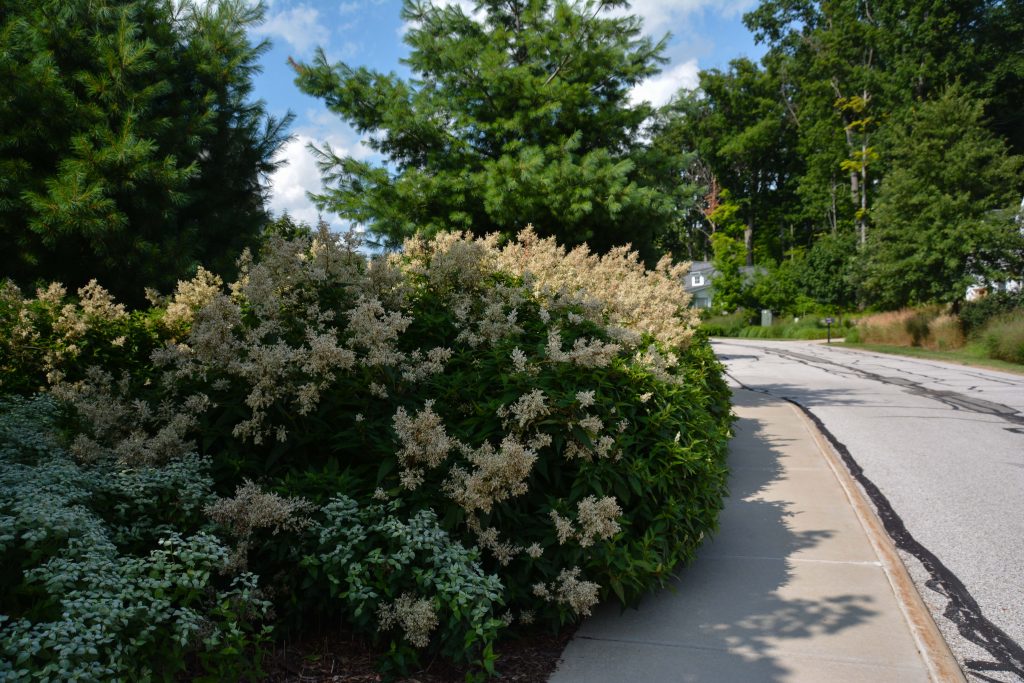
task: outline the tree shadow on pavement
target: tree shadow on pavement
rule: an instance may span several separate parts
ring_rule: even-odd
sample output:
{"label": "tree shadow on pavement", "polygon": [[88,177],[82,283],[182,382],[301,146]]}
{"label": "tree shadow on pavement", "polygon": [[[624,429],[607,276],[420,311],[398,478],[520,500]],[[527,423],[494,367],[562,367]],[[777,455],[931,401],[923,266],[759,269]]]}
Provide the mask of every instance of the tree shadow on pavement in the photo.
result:
{"label": "tree shadow on pavement", "polygon": [[[794,503],[764,495],[771,487],[791,477],[793,439],[772,432],[764,419],[745,417],[738,421],[730,456],[730,493],[716,538],[705,543],[694,563],[682,571],[672,588],[647,596],[636,609],[621,610],[617,605],[605,604],[580,629],[552,683],[626,680],[689,681],[784,681],[796,676],[818,681],[812,671],[802,670],[814,659],[829,658],[829,670],[843,679],[844,661],[858,658],[857,643],[874,636],[863,628],[857,639],[840,635],[865,624],[877,615],[871,595],[852,589],[859,573],[880,570],[869,562],[849,563],[807,559],[837,532],[832,528],[812,528],[793,522],[802,513]],[[737,405],[758,409],[771,401],[751,392],[738,392]],[[627,669],[635,673],[621,679]]]}

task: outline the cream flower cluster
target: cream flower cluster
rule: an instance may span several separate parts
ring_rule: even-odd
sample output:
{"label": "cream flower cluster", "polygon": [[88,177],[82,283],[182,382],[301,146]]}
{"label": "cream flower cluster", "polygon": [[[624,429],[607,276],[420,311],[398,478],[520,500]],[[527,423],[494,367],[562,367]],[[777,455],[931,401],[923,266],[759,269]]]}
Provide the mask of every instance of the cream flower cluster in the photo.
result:
{"label": "cream flower cluster", "polygon": [[577,503],[578,511],[577,519],[580,526],[578,537],[581,546],[586,547],[593,544],[596,539],[607,540],[612,538],[621,528],[617,520],[621,516],[622,511],[615,498],[608,496],[598,499],[593,495],[585,497]]}
{"label": "cream flower cluster", "polygon": [[497,251],[498,235],[492,235],[474,240],[468,233],[452,232],[442,232],[429,241],[417,236],[407,239],[404,244],[403,251],[411,260],[410,272],[425,276],[434,288],[455,290],[461,292],[477,290],[497,269]]}
{"label": "cream flower cluster", "polygon": [[195,277],[191,280],[178,282],[175,293],[167,306],[163,322],[171,328],[183,325],[189,325],[193,322],[196,312],[200,310],[213,300],[223,289],[224,283],[220,277],[206,270],[200,266]]}
{"label": "cream flower cluster", "polygon": [[[408,274],[394,255],[366,260],[346,237],[322,230],[315,237],[292,240],[272,239],[257,262],[246,252],[240,260],[241,278],[229,286],[230,293],[220,292],[220,280],[201,270],[191,282],[181,283],[167,311],[171,320],[192,322],[187,336],[154,354],[154,363],[167,369],[169,385],[180,379],[222,382],[222,387],[239,384],[248,390],[244,401],[251,414],[234,426],[234,436],[259,444],[270,438],[287,441],[286,426],[269,423],[271,408],[292,409],[302,416],[315,410],[324,394],[343,376],[363,367],[380,374],[368,385],[371,395],[383,399],[389,396],[386,369],[398,368],[404,381],[415,383],[442,372],[454,352],[445,346],[403,353],[398,346],[413,318],[401,309],[409,293]],[[325,310],[319,292],[325,287],[340,287],[352,297],[350,305]],[[287,341],[299,337],[300,343]]]}
{"label": "cream flower cluster", "polygon": [[126,374],[116,382],[111,374],[97,367],[87,368],[85,379],[74,383],[62,381],[52,387],[54,397],[72,407],[86,429],[76,435],[69,450],[80,460],[89,462],[111,457],[121,464],[133,466],[161,464],[174,460],[194,451],[195,445],[186,437],[196,424],[199,416],[209,408],[210,402],[206,394],[198,393],[185,397],[177,403],[165,402],[155,407],[143,400],[133,397]]}
{"label": "cream flower cluster", "polygon": [[533,594],[537,597],[550,602],[556,602],[566,605],[575,613],[580,616],[590,616],[592,607],[599,601],[599,585],[593,582],[580,580],[581,571],[578,566],[573,568],[561,571],[557,579],[550,584],[538,583],[533,586]]}
{"label": "cream flower cluster", "polygon": [[402,629],[407,640],[413,645],[420,648],[426,647],[429,643],[430,633],[438,626],[438,619],[431,601],[425,598],[419,598],[406,592],[392,603],[381,605],[378,610],[378,619],[381,631],[386,631],[398,626]]}
{"label": "cream flower cluster", "polygon": [[397,453],[398,458],[403,470],[403,485],[410,490],[415,489],[423,481],[422,470],[436,468],[443,462],[455,443],[447,434],[441,418],[433,410],[434,400],[428,400],[423,409],[411,417],[403,407],[398,408],[392,419],[393,426],[401,446]]}
{"label": "cream flower cluster", "polygon": [[307,516],[317,508],[312,503],[300,498],[284,498],[275,493],[267,493],[247,478],[236,490],[234,497],[220,499],[206,506],[203,510],[211,520],[228,530],[236,538],[236,545],[229,557],[226,568],[231,572],[245,570],[252,533],[257,529],[268,529],[275,535],[283,530],[296,531],[309,526],[313,521]]}
{"label": "cream flower cluster", "polygon": [[515,402],[509,406],[503,406],[497,410],[497,414],[505,423],[506,429],[511,423],[521,432],[536,419],[548,415],[550,411],[547,402],[547,398],[542,390],[536,389],[523,395]]}
{"label": "cream flower cluster", "polygon": [[562,347],[561,329],[555,326],[548,331],[547,357],[554,362],[572,363],[582,367],[606,367],[618,355],[622,348],[619,344],[602,342],[602,340],[577,338],[569,351],[564,351]]}
{"label": "cream flower cluster", "polygon": [[[123,320],[129,316],[124,306],[115,302],[110,294],[94,280],[77,290],[78,303],[67,303],[67,289],[57,282],[36,290],[35,300],[24,300],[18,287],[8,280],[0,284],[0,305],[17,312],[17,319],[11,331],[12,350],[16,356],[20,350],[44,347],[43,365],[50,383],[57,383],[63,380],[62,364],[76,361],[81,351],[81,344],[86,335],[93,327]],[[44,341],[41,330],[51,327],[53,337]],[[124,337],[114,340],[115,345],[124,344]],[[49,323],[42,321],[44,317],[49,319]]]}
{"label": "cream flower cluster", "polygon": [[314,511],[316,506],[301,498],[285,498],[275,493],[265,492],[256,484],[247,479],[237,488],[233,497],[220,499],[206,507],[205,511],[210,519],[228,530],[236,537],[246,539],[257,529],[268,529],[274,534],[287,530],[295,531],[306,527],[312,522],[307,515]]}
{"label": "cream flower cluster", "polygon": [[576,540],[581,547],[590,547],[597,539],[608,540],[621,530],[617,520],[622,511],[615,498],[609,496],[599,499],[591,495],[580,500],[577,505],[578,512],[577,517],[579,528],[573,525],[572,521],[553,510],[549,512],[560,546],[572,540]]}
{"label": "cream flower cluster", "polygon": [[494,527],[482,528],[476,516],[470,515],[468,519],[468,527],[476,534],[478,546],[491,552],[502,566],[507,566],[517,555],[523,551],[522,547],[510,542],[500,540],[500,532]]}
{"label": "cream flower cluster", "polygon": [[683,278],[690,265],[685,263],[673,265],[666,255],[651,272],[646,270],[637,253],[626,247],[616,247],[603,256],[591,254],[585,244],[568,252],[552,238],[540,238],[531,226],[497,253],[498,264],[503,270],[528,278],[534,291],[554,308],[580,306],[585,317],[606,328],[614,338],[617,333],[631,338],[635,332],[648,333],[667,346],[686,346],[697,324],[696,312],[687,308],[690,298],[683,288]]}
{"label": "cream flower cluster", "polygon": [[446,494],[467,512],[472,513],[478,510],[489,514],[494,504],[527,492],[526,481],[538,456],[534,449],[522,443],[513,435],[506,435],[497,451],[488,441],[475,449],[459,443],[459,448],[473,469],[468,470],[458,465],[452,466],[443,487]]}

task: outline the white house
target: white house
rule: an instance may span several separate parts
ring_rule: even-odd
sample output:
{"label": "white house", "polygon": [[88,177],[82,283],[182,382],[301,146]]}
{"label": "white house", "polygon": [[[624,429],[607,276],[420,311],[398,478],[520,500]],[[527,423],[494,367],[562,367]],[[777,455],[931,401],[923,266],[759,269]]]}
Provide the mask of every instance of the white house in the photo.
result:
{"label": "white house", "polygon": [[[965,297],[967,301],[975,300],[992,292],[1017,292],[1024,288],[1024,283],[1020,280],[1008,280],[1000,282],[988,283],[981,280],[981,278],[976,278],[977,283],[968,287]],[[1021,234],[1024,235],[1024,198],[1022,198],[1019,210],[1015,218],[1015,221]]]}
{"label": "white house", "polygon": [[690,270],[685,276],[684,287],[692,297],[691,306],[695,308],[710,308],[712,304],[713,293],[712,280],[717,272],[709,261],[693,261]]}
{"label": "white house", "polygon": [[[690,270],[685,276],[684,289],[692,295],[691,307],[704,309],[712,307],[714,295],[713,281],[719,272],[713,267],[710,261],[693,261]],[[741,266],[740,271],[748,283],[753,280],[755,274],[763,274],[767,272],[763,267],[753,266]]]}

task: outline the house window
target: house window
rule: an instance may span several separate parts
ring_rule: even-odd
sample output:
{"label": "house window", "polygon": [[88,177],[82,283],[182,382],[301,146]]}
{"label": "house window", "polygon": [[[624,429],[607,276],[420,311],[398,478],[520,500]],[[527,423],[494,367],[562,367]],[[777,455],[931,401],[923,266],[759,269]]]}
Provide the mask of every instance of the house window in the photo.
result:
{"label": "house window", "polygon": [[705,281],[703,274],[693,274],[691,277],[691,286],[696,287],[704,285]]}

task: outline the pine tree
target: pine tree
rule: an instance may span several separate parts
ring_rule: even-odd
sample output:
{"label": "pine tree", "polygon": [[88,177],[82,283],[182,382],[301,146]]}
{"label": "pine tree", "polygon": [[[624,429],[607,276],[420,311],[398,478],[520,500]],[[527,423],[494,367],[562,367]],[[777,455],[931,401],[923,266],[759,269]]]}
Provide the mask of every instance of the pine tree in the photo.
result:
{"label": "pine tree", "polygon": [[251,79],[266,44],[251,45],[245,31],[263,18],[264,7],[237,0],[195,5],[189,0],[23,0],[6,4],[0,15],[0,238],[7,247],[0,256],[0,273],[26,286],[38,280],[60,280],[73,289],[94,277],[123,300],[140,303],[146,286],[167,290],[201,263],[218,270],[229,270],[240,248],[253,242],[268,218],[264,208],[265,183],[288,122],[268,117],[261,102],[250,101]]}
{"label": "pine tree", "polygon": [[654,111],[648,103],[630,103],[630,88],[659,71],[664,43],[641,37],[641,20],[632,16],[608,16],[607,9],[629,6],[622,0],[485,0],[477,4],[480,19],[468,16],[457,6],[437,7],[428,2],[406,0],[401,16],[411,26],[404,38],[412,50],[405,62],[415,75],[409,81],[363,68],[329,64],[321,51],[310,64],[295,64],[298,86],[306,93],[324,99],[328,107],[369,137],[369,145],[387,159],[383,166],[339,156],[326,145],[318,151],[327,191],[316,197],[321,207],[364,225],[395,242],[419,230],[428,234],[445,229],[512,233],[532,223],[540,234],[554,234],[566,245],[586,242],[599,251],[628,242],[650,255],[656,237],[676,229],[689,195],[679,190],[688,158],[682,150],[669,150],[644,142],[644,128],[653,122]]}

